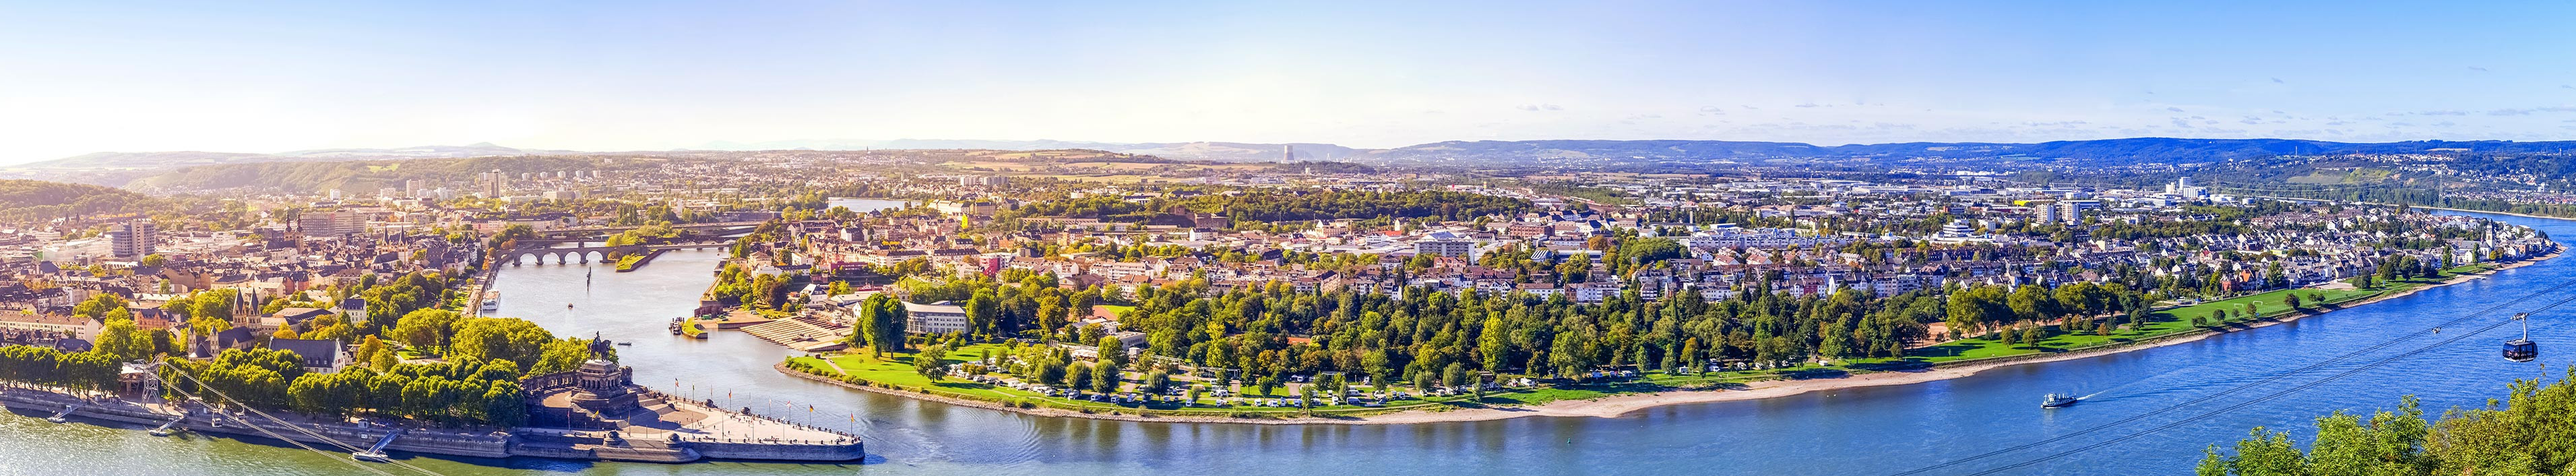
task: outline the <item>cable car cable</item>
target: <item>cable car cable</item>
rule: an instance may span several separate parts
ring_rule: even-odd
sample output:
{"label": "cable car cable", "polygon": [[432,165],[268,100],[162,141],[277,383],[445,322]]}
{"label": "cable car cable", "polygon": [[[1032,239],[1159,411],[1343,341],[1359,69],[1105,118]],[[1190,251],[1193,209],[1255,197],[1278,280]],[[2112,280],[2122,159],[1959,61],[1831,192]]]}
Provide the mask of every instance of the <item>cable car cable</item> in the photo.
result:
{"label": "cable car cable", "polygon": [[[2525,295],[2472,312],[2426,329],[2398,336],[2369,347],[2363,348],[2219,392],[2111,422],[2054,437],[1897,473],[1891,476],[1907,476],[2052,443],[2133,422],[2151,416],[2212,400],[2260,385],[2281,379],[2394,345],[2422,334],[2437,333],[2437,329],[2492,313],[2497,310],[2576,285],[2576,280],[2569,280]],[[2548,306],[2553,307],[2569,301],[2563,300]]]}

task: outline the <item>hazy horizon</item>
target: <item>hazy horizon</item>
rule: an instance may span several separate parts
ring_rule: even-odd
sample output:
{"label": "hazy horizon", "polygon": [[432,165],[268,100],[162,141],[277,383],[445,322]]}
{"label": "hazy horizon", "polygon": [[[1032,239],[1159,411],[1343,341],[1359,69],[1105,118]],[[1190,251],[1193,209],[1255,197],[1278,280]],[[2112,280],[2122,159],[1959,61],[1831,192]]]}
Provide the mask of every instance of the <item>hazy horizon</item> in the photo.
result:
{"label": "hazy horizon", "polygon": [[929,5],[609,3],[365,5],[322,3],[255,6],[165,2],[0,5],[0,131],[0,166],[101,152],[196,151],[269,153],[300,150],[492,143],[518,148],[612,151],[702,148],[711,143],[929,139],[1117,142],[1315,142],[1374,149],[1450,140],[1653,139],[1801,142],[1822,145],[1901,142],[2029,142],[2136,137],[2277,138],[2354,142],[2421,140],[2568,140],[2576,136],[2576,64],[2555,60],[2576,35],[2554,25],[2576,6],[2176,2],[2142,6],[2001,1],[1929,4],[1708,4],[1681,2],[1575,5],[1513,3],[1222,5],[1183,3],[1058,4],[1019,2]]}

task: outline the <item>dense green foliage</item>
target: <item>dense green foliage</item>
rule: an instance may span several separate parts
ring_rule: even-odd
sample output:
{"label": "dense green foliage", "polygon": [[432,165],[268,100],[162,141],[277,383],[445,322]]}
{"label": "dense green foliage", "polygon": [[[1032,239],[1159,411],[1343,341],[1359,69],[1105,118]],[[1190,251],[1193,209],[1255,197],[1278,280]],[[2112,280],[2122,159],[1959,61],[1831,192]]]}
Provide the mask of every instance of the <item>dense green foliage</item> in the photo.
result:
{"label": "dense green foliage", "polygon": [[0,380],[4,380],[83,389],[102,390],[116,388],[120,368],[117,356],[102,352],[65,353],[51,348],[20,345],[0,347]]}
{"label": "dense green foliage", "polygon": [[519,385],[520,365],[516,361],[461,358],[436,363],[406,363],[375,367],[353,367],[334,373],[307,373],[292,352],[264,349],[232,349],[207,362],[170,358],[165,364],[185,372],[165,371],[164,378],[177,387],[169,390],[201,395],[210,389],[248,405],[270,408],[289,408],[306,413],[331,416],[370,415],[409,418],[438,422],[511,426],[525,424],[526,416]]}
{"label": "dense green foliage", "polygon": [[2314,440],[2304,452],[2286,432],[2257,427],[2231,449],[2212,446],[2195,473],[2202,476],[2335,475],[2523,475],[2565,474],[2576,462],[2576,426],[2567,423],[2576,412],[2576,389],[2568,378],[2543,387],[2537,380],[2511,383],[2508,397],[2485,408],[2454,411],[2429,422],[2413,397],[2405,398],[2396,411],[2380,411],[2366,418],[2339,411],[2316,420]]}

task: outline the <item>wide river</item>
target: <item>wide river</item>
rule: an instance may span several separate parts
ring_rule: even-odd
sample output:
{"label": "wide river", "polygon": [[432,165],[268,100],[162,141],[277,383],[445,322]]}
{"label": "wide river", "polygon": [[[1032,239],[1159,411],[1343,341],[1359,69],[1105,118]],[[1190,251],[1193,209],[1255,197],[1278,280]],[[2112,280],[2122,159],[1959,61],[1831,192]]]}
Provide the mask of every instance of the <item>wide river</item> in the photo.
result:
{"label": "wide river", "polygon": [[[1614,418],[1524,418],[1485,422],[1359,426],[1303,426],[1137,423],[1037,417],[861,393],[783,376],[769,367],[791,352],[739,333],[723,332],[704,342],[675,338],[664,323],[689,311],[720,257],[719,251],[672,252],[634,273],[616,273],[600,265],[530,265],[504,270],[497,284],[504,302],[501,315],[528,318],[562,335],[600,335],[633,345],[618,347],[640,383],[723,399],[809,423],[850,429],[866,437],[870,456],[864,463],[825,465],[723,462],[676,465],[568,462],[537,459],[459,460],[412,456],[410,463],[450,475],[599,474],[1163,475],[1460,474],[1729,474],[1800,475],[1887,474],[2040,440],[2167,407],[2339,355],[2576,277],[2576,259],[2551,260],[2484,279],[2286,324],[2176,345],[2088,359],[2007,367],[1952,381],[1820,392],[1773,399],[1660,407]],[[2305,440],[2313,418],[2333,411],[2389,408],[2403,395],[2419,395],[2430,410],[2483,405],[2513,379],[2539,376],[2540,364],[2512,364],[2496,356],[2510,326],[2266,402],[2003,474],[2185,474],[2209,444],[2232,442],[2256,425],[2293,429]],[[192,436],[159,438],[137,431],[6,415],[0,426],[0,474],[350,474],[354,469],[294,447]],[[2317,380],[2361,365],[2341,362],[2181,411],[2155,414],[2130,425],[1926,474],[1963,474],[2100,442]],[[2537,315],[2534,333],[2547,350],[2576,340],[2564,309]],[[2070,391],[2099,395],[2076,407],[2044,411],[2035,404],[2044,393]],[[2497,216],[2563,236],[2576,236],[2576,222]],[[2434,342],[2419,339],[2368,354],[2374,359]],[[2541,362],[2567,365],[2565,354],[2548,354]]]}

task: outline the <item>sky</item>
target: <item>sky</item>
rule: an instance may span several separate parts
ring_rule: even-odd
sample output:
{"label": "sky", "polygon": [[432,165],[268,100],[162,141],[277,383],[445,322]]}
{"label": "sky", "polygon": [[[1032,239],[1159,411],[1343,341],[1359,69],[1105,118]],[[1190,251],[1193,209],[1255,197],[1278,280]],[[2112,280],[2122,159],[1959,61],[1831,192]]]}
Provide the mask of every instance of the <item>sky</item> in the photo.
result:
{"label": "sky", "polygon": [[1664,139],[1791,141],[1825,144],[1937,141],[2023,142],[2126,137],[2297,138],[2344,141],[2576,139],[2575,1],[2517,3],[1910,1],[1262,2],[653,2],[165,2],[0,0],[0,165],[96,152],[188,150],[250,152],[491,142],[514,147],[585,150],[657,150],[767,141],[905,139],[1308,142],[1383,148],[1449,140]]}

